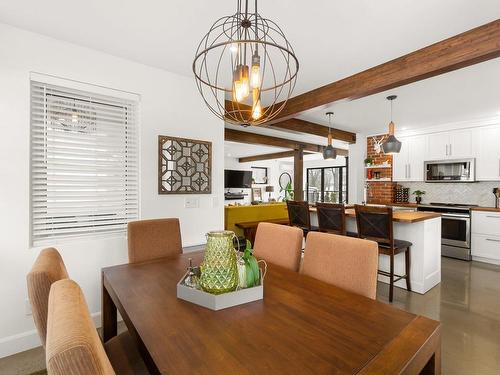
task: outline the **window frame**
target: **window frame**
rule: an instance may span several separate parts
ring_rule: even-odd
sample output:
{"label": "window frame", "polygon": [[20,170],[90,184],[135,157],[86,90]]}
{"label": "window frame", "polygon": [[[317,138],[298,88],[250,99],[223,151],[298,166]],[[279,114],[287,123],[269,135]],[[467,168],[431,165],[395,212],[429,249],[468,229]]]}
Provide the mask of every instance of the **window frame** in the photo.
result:
{"label": "window frame", "polygon": [[[140,105],[141,97],[137,94],[52,76],[31,72],[29,82],[30,88],[29,92],[30,114],[29,133],[30,137],[29,146],[29,179],[30,183],[29,194],[29,248],[38,247],[50,244],[58,244],[79,241],[83,239],[126,237],[126,222],[139,219],[141,215],[141,193],[140,184],[141,170],[140,165],[141,161],[140,120]],[[35,234],[34,223],[36,216],[34,212],[34,181],[34,168],[40,163],[39,156],[34,156],[33,130],[37,127],[33,117],[33,107],[36,100],[33,96],[34,85],[51,87],[56,86],[76,95],[85,93],[95,100],[88,103],[96,103],[112,106],[112,104],[99,102],[98,98],[104,96],[117,101],[122,101],[125,111],[123,124],[124,128],[122,147],[125,151],[125,156],[123,160],[123,171],[130,171],[129,163],[135,164],[134,171],[137,180],[133,183],[127,182],[122,191],[126,200],[130,185],[136,193],[132,200],[136,212],[129,217],[126,213],[123,219],[125,223],[118,227],[114,228],[108,222],[109,228],[99,231],[91,229],[99,225],[90,225],[87,231],[79,231],[77,226],[68,226],[77,230],[73,234],[57,233],[51,236],[44,237]],[[128,174],[123,177],[123,181],[127,181],[132,175]],[[101,181],[94,186],[99,189]],[[135,149],[131,155],[130,147]],[[91,206],[98,206],[94,201]],[[72,98],[69,93],[66,99]],[[81,219],[76,216],[75,222]],[[109,215],[115,214],[111,210]],[[132,112],[128,113],[129,107]],[[48,142],[45,137],[44,143]],[[129,141],[131,135],[133,140]],[[44,119],[45,124],[48,119]],[[47,152],[45,147],[43,152]]]}
{"label": "window frame", "polygon": [[[315,167],[311,167],[306,169],[306,199],[309,203],[309,170],[321,170],[321,175],[320,179],[321,189],[319,192],[321,200],[317,201],[318,202],[324,202],[325,189],[324,178],[325,170],[330,169],[339,169],[339,184],[340,186],[339,191],[339,195],[338,199],[340,203],[348,203],[349,191],[349,176],[348,159],[346,156],[345,164],[336,166]],[[344,184],[343,186],[344,173],[345,175],[345,200],[344,197],[343,190]],[[310,202],[311,204],[315,204],[316,202]]]}

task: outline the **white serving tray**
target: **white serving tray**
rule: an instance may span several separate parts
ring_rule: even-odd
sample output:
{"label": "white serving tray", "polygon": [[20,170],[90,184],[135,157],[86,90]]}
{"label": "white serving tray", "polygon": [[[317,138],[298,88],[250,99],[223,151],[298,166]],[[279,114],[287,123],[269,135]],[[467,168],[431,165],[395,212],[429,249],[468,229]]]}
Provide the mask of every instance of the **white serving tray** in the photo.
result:
{"label": "white serving tray", "polygon": [[[243,304],[263,299],[263,284],[261,281],[261,285],[250,288],[240,289],[235,291],[217,295],[211,294],[198,289],[192,288],[187,286],[183,283],[187,275],[187,272],[177,285],[177,298],[202,306],[215,311]],[[261,275],[261,280],[263,279]]]}

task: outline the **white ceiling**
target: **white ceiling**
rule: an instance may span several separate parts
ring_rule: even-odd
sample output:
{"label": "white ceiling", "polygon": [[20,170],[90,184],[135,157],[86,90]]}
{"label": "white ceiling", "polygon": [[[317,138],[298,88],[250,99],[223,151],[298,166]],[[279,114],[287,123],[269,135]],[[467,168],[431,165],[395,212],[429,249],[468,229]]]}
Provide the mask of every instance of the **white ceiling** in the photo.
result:
{"label": "white ceiling", "polygon": [[[496,0],[377,0],[336,1],[328,0],[306,1],[274,0],[259,1],[259,12],[265,17],[277,21],[294,48],[301,64],[295,94],[332,82],[459,33],[500,18],[500,2]],[[0,21],[36,32],[181,74],[191,76],[191,65],[198,43],[213,23],[221,16],[234,13],[236,0],[186,0],[182,1],[160,0],[127,1],[121,0],[87,0],[78,2],[63,0],[17,0],[0,2]]]}
{"label": "white ceiling", "polygon": [[[295,50],[300,62],[300,69],[295,94],[332,82],[459,33],[500,18],[500,0],[360,0],[342,1],[322,0],[310,1],[268,0],[259,2],[259,12],[265,17],[276,21],[282,28]],[[214,21],[221,16],[233,13],[236,0],[193,0],[189,1],[155,0],[130,1],[118,0],[89,0],[78,2],[63,0],[18,0],[0,2],[0,21],[32,31],[191,77],[191,65],[197,45]],[[471,78],[464,87],[461,79],[452,80],[443,85],[430,80],[393,91],[400,95],[396,104],[396,120],[409,126],[425,122],[448,121],[451,114],[461,118],[499,110],[485,105],[480,96],[499,94],[488,82],[488,75],[477,81]],[[379,128],[387,123],[387,104],[384,100],[385,93],[349,103],[335,104],[336,120],[341,128],[360,131]],[[324,122],[323,109],[303,116]],[[498,60],[491,68],[498,70]]]}

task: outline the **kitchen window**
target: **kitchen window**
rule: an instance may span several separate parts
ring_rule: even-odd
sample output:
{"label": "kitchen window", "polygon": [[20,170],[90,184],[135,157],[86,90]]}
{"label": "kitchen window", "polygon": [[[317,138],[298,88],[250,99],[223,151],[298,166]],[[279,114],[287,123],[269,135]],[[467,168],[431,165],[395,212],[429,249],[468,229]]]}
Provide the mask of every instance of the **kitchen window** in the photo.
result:
{"label": "kitchen window", "polygon": [[313,168],[307,168],[306,187],[307,201],[312,204],[317,202],[338,203],[347,203],[348,199],[348,179],[347,160],[345,166]]}
{"label": "kitchen window", "polygon": [[79,90],[31,80],[31,241],[33,245],[57,242],[60,238],[121,232],[125,231],[128,221],[138,219],[138,153],[137,130],[137,101]]}

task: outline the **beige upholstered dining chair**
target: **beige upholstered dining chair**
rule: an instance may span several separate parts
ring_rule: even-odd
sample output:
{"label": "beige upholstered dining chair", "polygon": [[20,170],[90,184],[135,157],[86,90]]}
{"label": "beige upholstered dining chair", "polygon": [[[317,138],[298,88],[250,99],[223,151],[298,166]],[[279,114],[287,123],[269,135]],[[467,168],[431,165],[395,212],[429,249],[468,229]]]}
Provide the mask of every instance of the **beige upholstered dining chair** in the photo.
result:
{"label": "beige upholstered dining chair", "polygon": [[254,246],[253,255],[259,259],[263,259],[267,262],[281,266],[294,271],[298,271],[299,269],[303,237],[303,232],[300,228],[270,223],[262,222],[258,224]]}
{"label": "beige upholstered dining chair", "polygon": [[128,254],[130,263],[140,262],[177,255],[182,253],[182,247],[179,218],[166,218],[164,219],[141,220],[128,223]]}
{"label": "beige upholstered dining chair", "polygon": [[378,245],[376,242],[343,236],[317,232],[312,232],[307,236],[301,273],[331,284],[352,292],[374,299],[376,298],[378,259]]}
{"label": "beige upholstered dining chair", "polygon": [[28,294],[32,310],[33,319],[43,346],[45,347],[47,328],[47,314],[49,294],[51,285],[58,280],[65,279],[69,277],[63,260],[58,251],[54,248],[47,248],[41,251],[27,277]]}
{"label": "beige upholstered dining chair", "polygon": [[51,288],[48,305],[48,315],[46,357],[48,373],[52,375],[77,375],[148,374],[147,369],[140,357],[138,351],[131,348],[122,347],[116,348],[111,352],[108,347],[115,339],[108,341],[105,348],[101,342],[91,317],[83,294],[77,283],[67,278],[54,283]]}

